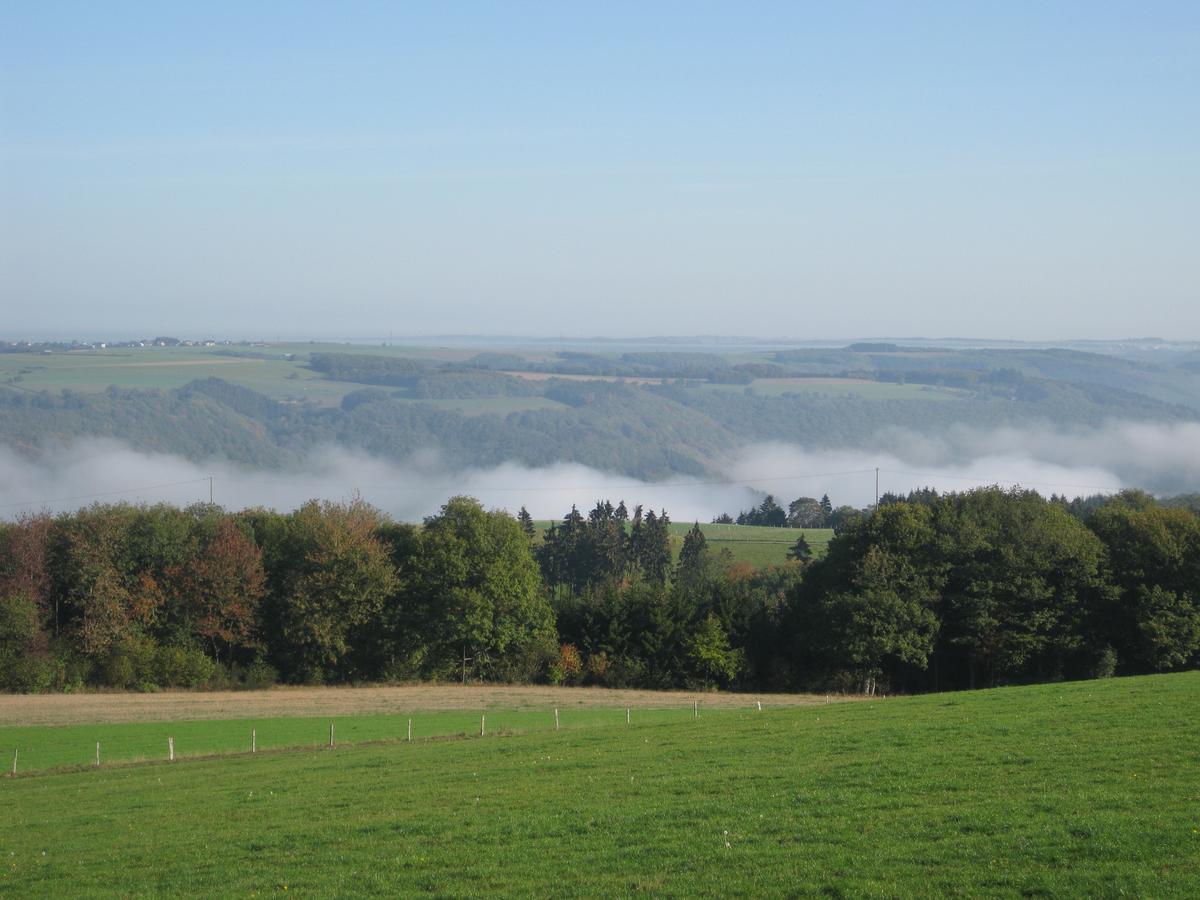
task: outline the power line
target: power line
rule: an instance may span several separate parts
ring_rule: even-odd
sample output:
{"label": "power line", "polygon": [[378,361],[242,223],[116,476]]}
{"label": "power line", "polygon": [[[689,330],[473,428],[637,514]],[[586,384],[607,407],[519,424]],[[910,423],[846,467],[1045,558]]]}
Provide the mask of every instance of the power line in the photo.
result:
{"label": "power line", "polygon": [[[649,481],[630,484],[504,487],[484,485],[468,485],[467,490],[482,493],[600,492],[696,488],[711,486],[751,486],[769,482],[781,482],[875,474],[884,473],[913,477],[1016,486],[1021,485],[1099,490],[1110,492],[1119,489],[1109,485],[1023,480],[1019,481],[935,472],[923,472],[875,467],[842,471],[765,476],[741,479],[718,479],[666,482]],[[125,495],[167,488],[208,483],[211,504],[214,476],[86,494],[0,504],[0,508],[32,507]],[[240,478],[236,476],[223,476],[221,480],[233,484],[275,486],[296,484],[294,478]],[[420,485],[389,483],[359,484],[359,488],[385,491],[422,492],[429,489],[429,481]],[[311,481],[321,481],[320,476],[311,476]],[[448,481],[455,476],[447,472]]]}
{"label": "power line", "polygon": [[[702,486],[724,486],[753,485],[763,482],[786,481],[847,476],[870,473],[871,468],[847,471],[758,477],[747,479],[729,479],[677,482],[654,482],[650,481],[624,485],[570,486],[508,487],[498,487],[471,485],[469,489],[481,492],[535,492],[568,491],[576,492],[591,491],[611,491],[674,488],[688,488]],[[409,486],[378,484],[365,484],[359,486],[365,488],[391,490],[418,490]]]}
{"label": "power line", "polygon": [[206,477],[175,482],[141,486],[132,488],[88,494],[38,500],[31,500],[13,503],[0,504],[0,507],[7,508],[29,506],[35,506],[92,499],[109,496],[115,496],[140,493],[139,492],[201,483],[210,480]]}
{"label": "power line", "polygon": [[[484,485],[471,485],[470,490],[482,493],[509,492],[524,493],[558,491],[578,492],[589,491],[608,491],[719,486],[751,485],[763,482],[786,481],[864,474],[874,470],[863,469],[849,471],[770,476],[748,479],[727,479],[679,482],[645,482],[623,485],[499,487]],[[70,496],[0,504],[0,508],[36,506],[124,495],[173,487],[208,483],[211,504],[214,476],[204,477],[182,481],[139,486],[125,489]],[[222,478],[223,482],[234,484],[272,486],[296,484],[295,479],[271,479],[239,478],[235,476]],[[366,489],[416,492],[427,490],[427,485],[375,484],[368,483],[357,486]],[[313,476],[312,481],[320,481],[320,476]],[[454,476],[448,474],[447,480]]]}
{"label": "power line", "polygon": [[1112,485],[1085,484],[1050,481],[1019,480],[1017,481],[941,473],[918,472],[903,470],[880,469],[885,473],[903,475],[914,477],[967,481],[976,483],[1015,486],[1033,486],[1090,489],[1105,491],[1120,490]]}

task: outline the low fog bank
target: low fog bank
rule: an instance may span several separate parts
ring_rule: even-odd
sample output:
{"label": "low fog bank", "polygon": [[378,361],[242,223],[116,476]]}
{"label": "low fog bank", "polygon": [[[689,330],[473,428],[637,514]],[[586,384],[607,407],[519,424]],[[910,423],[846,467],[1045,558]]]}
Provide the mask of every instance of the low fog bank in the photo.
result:
{"label": "low fog bank", "polygon": [[788,444],[756,444],[744,448],[711,480],[681,478],[653,484],[567,462],[537,469],[510,462],[493,468],[449,471],[432,451],[398,464],[335,446],[312,453],[299,469],[284,471],[249,470],[224,460],[199,464],[176,456],[142,452],[110,440],[85,440],[50,451],[34,462],[0,447],[0,517],[10,519],[28,511],[74,509],[94,502],[169,503],[181,505],[208,500],[211,475],[214,501],[232,510],[258,505],[287,511],[312,498],[348,500],[357,494],[398,520],[415,521],[436,512],[450,495],[474,495],[486,505],[516,511],[523,503],[536,518],[558,518],[574,503],[586,509],[602,498],[666,509],[675,521],[708,520],[722,512],[736,513],[757,503],[762,493],[772,493],[784,505],[795,497],[828,494],[835,505],[866,506],[875,500],[875,468],[879,469],[879,491],[901,493],[926,485],[945,491],[992,484],[1015,484],[1072,497],[1138,487],[1162,494],[1200,490],[1200,425],[1112,424],[1102,428],[1076,430],[952,428],[936,436],[899,428],[880,433],[874,449],[811,450]]}
{"label": "low fog bank", "polygon": [[301,467],[286,471],[248,469],[221,459],[199,464],[173,455],[140,452],[110,440],[88,440],[53,450],[32,462],[5,448],[0,448],[0,518],[12,519],[23,512],[72,510],[93,502],[170,503],[182,506],[208,500],[211,476],[213,501],[231,510],[259,506],[288,511],[313,498],[346,501],[357,495],[400,521],[417,521],[436,512],[450,496],[465,494],[478,498],[489,508],[503,508],[515,513],[524,504],[536,518],[559,518],[574,503],[586,508],[605,498],[667,509],[673,518],[706,520],[723,510],[746,508],[757,501],[755,492],[748,486],[679,480],[654,484],[568,462],[535,469],[511,462],[490,468],[453,471],[441,465],[435,452],[421,453],[401,465],[340,447],[328,447],[309,455]]}

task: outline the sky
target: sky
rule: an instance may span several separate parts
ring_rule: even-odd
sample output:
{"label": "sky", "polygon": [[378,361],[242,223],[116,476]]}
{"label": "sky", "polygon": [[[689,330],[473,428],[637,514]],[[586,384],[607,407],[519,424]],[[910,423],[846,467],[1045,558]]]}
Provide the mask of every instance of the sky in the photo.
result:
{"label": "sky", "polygon": [[0,3],[0,338],[63,336],[367,337],[444,334],[556,336],[718,334],[824,339],[917,335],[1044,340],[1146,336],[1200,339],[1200,3],[1188,2],[712,3],[341,2],[65,3]]}

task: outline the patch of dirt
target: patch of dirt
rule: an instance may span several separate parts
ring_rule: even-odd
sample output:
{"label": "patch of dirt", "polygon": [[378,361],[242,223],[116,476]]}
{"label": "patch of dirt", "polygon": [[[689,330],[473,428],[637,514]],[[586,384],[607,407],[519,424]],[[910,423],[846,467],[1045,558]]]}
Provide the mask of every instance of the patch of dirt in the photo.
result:
{"label": "patch of dirt", "polygon": [[55,694],[49,695],[0,695],[0,725],[19,726],[158,721],[231,719],[235,718],[377,714],[445,710],[622,707],[644,708],[689,707],[697,700],[706,708],[750,707],[760,700],[766,708],[804,706],[855,699],[840,695],[784,694],[745,694],[504,685],[415,685],[355,687],[278,687],[262,691]]}

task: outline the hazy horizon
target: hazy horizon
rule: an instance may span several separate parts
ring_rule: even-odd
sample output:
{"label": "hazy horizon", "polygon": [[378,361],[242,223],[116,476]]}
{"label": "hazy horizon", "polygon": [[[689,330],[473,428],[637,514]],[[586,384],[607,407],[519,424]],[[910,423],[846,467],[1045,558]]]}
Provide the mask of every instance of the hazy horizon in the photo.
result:
{"label": "hazy horizon", "polygon": [[1002,6],[839,4],[616,3],[594,8],[513,4],[182,5],[49,3],[6,5],[0,17],[0,332],[231,332],[248,336],[516,334],[544,337],[746,333],[832,339],[861,334],[965,334],[1042,342],[1161,334],[1200,339],[1200,257],[1193,245],[1200,202],[1200,120],[1194,114],[1200,81],[1200,8],[1193,4]]}

